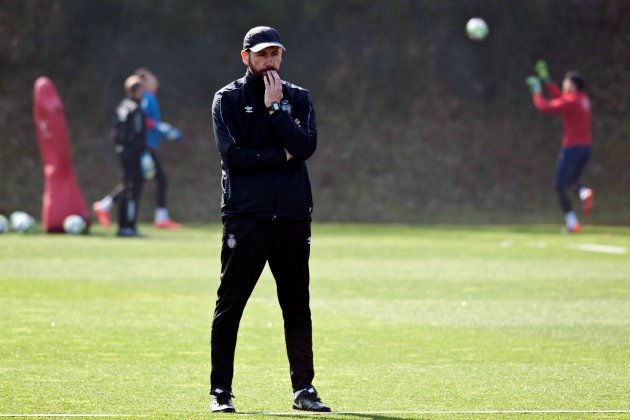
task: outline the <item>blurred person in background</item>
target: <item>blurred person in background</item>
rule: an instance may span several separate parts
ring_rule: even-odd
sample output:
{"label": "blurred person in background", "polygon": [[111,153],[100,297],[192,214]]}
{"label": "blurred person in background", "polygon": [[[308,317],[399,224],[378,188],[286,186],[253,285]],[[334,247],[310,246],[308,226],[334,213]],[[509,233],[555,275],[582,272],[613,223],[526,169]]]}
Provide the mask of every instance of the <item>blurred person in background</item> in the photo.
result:
{"label": "blurred person in background", "polygon": [[116,121],[114,131],[114,136],[115,149],[121,161],[123,172],[122,190],[117,186],[119,209],[118,230],[117,235],[123,237],[132,237],[139,236],[136,226],[139,202],[143,184],[143,176],[141,167],[140,158],[146,147],[145,135],[146,128],[145,117],[140,105],[143,93],[142,81],[138,76],[132,75],[125,80],[124,86],[127,97],[121,101],[116,110]]}
{"label": "blurred person in background", "polygon": [[[577,71],[567,71],[562,84],[562,90],[551,80],[547,65],[544,61],[540,60],[533,66],[538,76],[530,76],[526,78],[526,82],[532,94],[533,103],[537,110],[543,113],[562,115],[564,131],[555,171],[554,184],[560,207],[564,214],[566,231],[577,234],[581,229],[581,225],[572,207],[568,192],[576,194],[582,204],[582,213],[585,217],[592,211],[594,194],[592,189],[581,184],[580,179],[591,153],[591,106],[589,98],[585,92],[585,81]],[[547,99],[543,96],[542,89],[543,85],[552,99]]]}
{"label": "blurred person in background", "polygon": [[157,228],[166,229],[179,229],[183,226],[170,219],[167,203],[167,188],[168,184],[167,177],[161,159],[158,154],[158,150],[162,137],[172,141],[176,141],[181,140],[181,133],[171,125],[162,121],[160,107],[157,98],[157,91],[159,87],[159,80],[153,73],[146,68],[139,68],[133,73],[140,77],[143,82],[144,91],[141,105],[147,119],[147,128],[146,137],[147,145],[155,166],[156,196],[156,206],[154,218],[154,224]]}
{"label": "blurred person in background", "polygon": [[[141,79],[143,91],[140,104],[145,117],[146,129],[146,138],[147,152],[141,156],[141,166],[145,180],[156,179],[156,206],[154,218],[154,225],[158,228],[175,230],[180,229],[182,225],[171,220],[168,212],[166,195],[167,187],[167,177],[157,151],[162,137],[172,141],[179,141],[182,137],[181,132],[169,124],[162,121],[160,109],[156,94],[159,86],[159,82],[156,76],[146,68],[139,68],[133,73]],[[124,189],[124,184],[119,184],[113,188],[111,192],[102,199],[93,204],[93,210],[100,224],[107,228],[111,225],[110,216],[111,208],[119,199]]]}

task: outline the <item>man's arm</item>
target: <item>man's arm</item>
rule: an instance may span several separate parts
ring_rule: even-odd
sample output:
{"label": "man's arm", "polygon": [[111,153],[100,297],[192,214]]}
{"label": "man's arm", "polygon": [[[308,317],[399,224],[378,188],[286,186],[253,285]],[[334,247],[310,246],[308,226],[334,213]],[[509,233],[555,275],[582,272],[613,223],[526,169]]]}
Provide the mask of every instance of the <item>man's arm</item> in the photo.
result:
{"label": "man's arm", "polygon": [[111,137],[115,146],[121,146],[124,144],[125,136],[124,123],[122,122],[117,118],[112,128],[111,133]]}
{"label": "man's arm", "polygon": [[552,98],[558,98],[562,96],[562,92],[558,87],[551,79],[548,67],[546,61],[542,60],[538,60],[534,65],[534,69],[536,72],[538,77],[542,83],[546,88],[548,92]]}
{"label": "man's arm", "polygon": [[287,158],[284,150],[277,148],[265,148],[257,149],[240,147],[237,136],[238,131],[235,126],[235,120],[225,97],[222,92],[218,92],[215,96],[212,109],[215,140],[223,163],[229,170],[244,171],[253,171],[275,167],[285,164]]}
{"label": "man's arm", "polygon": [[124,147],[126,144],[131,132],[131,124],[129,124],[130,116],[131,111],[130,111],[129,107],[124,105],[125,104],[120,104],[116,110],[116,115],[115,122],[112,135],[114,142],[116,146]]}
{"label": "man's arm", "polygon": [[274,129],[286,150],[294,159],[303,160],[307,160],[315,152],[317,144],[317,133],[315,112],[312,100],[308,91],[304,91],[298,102],[294,104],[294,110],[293,115],[297,118],[298,122],[294,121],[289,113],[282,111],[278,111],[271,116]]}
{"label": "man's arm", "polygon": [[548,100],[544,98],[542,94],[537,93],[533,95],[533,102],[537,110],[544,113],[551,113],[549,114],[562,113],[571,104],[561,97],[556,99]]}
{"label": "man's arm", "polygon": [[544,85],[547,90],[547,91],[552,98],[557,99],[555,98],[559,98],[562,96],[562,92],[555,82],[551,81],[546,81],[548,82],[544,82]]}
{"label": "man's arm", "polygon": [[562,96],[552,100],[546,100],[542,94],[541,81],[537,76],[528,76],[525,80],[526,85],[528,86],[531,92],[534,105],[538,111],[545,113],[561,113],[569,104]]}
{"label": "man's arm", "polygon": [[144,92],[141,102],[141,107],[145,117],[146,126],[148,130],[155,129],[157,125],[161,120],[160,110],[158,105],[157,100],[153,95],[147,92]]}

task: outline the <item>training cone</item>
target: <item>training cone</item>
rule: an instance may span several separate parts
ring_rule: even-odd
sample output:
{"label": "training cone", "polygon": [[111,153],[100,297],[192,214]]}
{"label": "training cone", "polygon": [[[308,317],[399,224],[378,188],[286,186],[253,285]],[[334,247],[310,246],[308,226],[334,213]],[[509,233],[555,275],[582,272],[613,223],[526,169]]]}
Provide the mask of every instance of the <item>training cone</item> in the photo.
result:
{"label": "training cone", "polygon": [[44,182],[44,188],[42,208],[42,222],[46,232],[64,232],[63,222],[68,215],[78,215],[84,218],[89,226],[90,222],[88,208],[73,171],[68,133],[64,107],[52,81],[46,77],[40,77],[35,81],[33,96],[34,100],[33,113],[43,164]]}

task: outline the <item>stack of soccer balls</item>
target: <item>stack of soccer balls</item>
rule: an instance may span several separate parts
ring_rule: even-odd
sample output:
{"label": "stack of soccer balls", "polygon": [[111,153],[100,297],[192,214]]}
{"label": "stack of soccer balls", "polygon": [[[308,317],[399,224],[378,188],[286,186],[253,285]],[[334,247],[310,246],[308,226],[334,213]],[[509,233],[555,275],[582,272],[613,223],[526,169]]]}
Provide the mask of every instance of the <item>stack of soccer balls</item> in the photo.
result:
{"label": "stack of soccer balls", "polygon": [[[4,215],[0,214],[0,234],[8,232],[10,230],[20,233],[32,233],[35,229],[36,223],[33,217],[23,211],[14,211],[10,216],[8,220]],[[88,227],[86,220],[82,217],[78,215],[69,215],[64,219],[63,228],[67,234],[77,235],[87,233]]]}
{"label": "stack of soccer balls", "polygon": [[17,232],[22,233],[29,233],[33,231],[36,224],[34,219],[30,215],[25,212],[21,211],[16,211],[10,214],[9,220],[4,216],[0,214],[0,233],[4,233],[11,229]]}

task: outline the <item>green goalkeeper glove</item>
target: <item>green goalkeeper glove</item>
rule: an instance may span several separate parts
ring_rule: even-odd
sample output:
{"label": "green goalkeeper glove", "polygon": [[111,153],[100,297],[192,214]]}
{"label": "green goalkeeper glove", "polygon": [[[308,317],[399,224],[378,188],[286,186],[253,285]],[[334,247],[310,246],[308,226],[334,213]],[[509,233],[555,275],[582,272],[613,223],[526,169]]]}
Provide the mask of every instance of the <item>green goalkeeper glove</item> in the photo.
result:
{"label": "green goalkeeper glove", "polygon": [[534,64],[534,69],[542,82],[546,83],[550,81],[550,76],[547,64],[544,60],[539,60]]}
{"label": "green goalkeeper glove", "polygon": [[535,76],[528,76],[525,80],[525,82],[529,88],[532,94],[534,94],[541,93],[542,89],[541,84],[541,82],[539,78]]}

